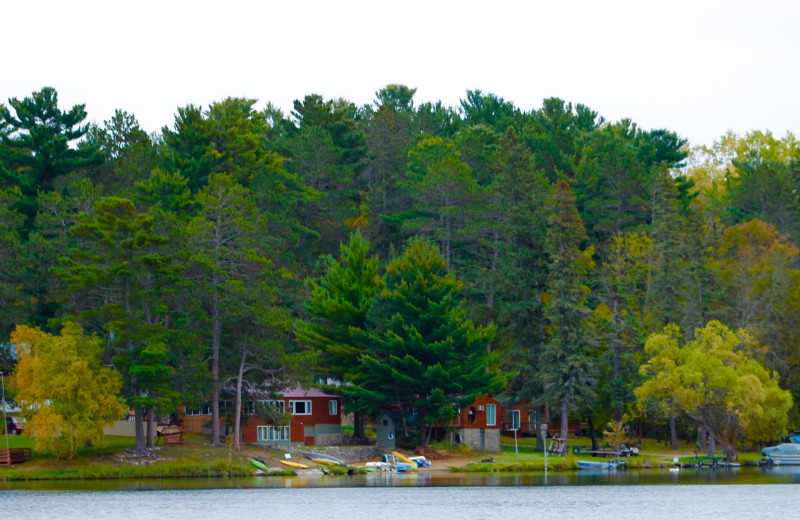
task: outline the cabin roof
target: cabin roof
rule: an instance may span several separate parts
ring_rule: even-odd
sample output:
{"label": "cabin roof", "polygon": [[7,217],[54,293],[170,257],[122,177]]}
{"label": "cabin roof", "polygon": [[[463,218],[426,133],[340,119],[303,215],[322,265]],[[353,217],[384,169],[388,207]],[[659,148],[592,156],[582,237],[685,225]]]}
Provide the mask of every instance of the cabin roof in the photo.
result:
{"label": "cabin roof", "polygon": [[296,386],[294,387],[286,389],[280,393],[285,398],[310,398],[314,397],[327,398],[336,398],[340,397],[339,395],[329,394],[316,388],[311,388],[307,389],[300,386]]}

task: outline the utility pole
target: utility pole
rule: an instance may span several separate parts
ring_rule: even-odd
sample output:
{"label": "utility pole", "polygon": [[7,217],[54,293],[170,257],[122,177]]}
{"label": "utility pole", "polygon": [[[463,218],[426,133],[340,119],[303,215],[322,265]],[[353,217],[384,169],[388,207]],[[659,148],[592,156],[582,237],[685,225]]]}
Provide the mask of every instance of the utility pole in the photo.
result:
{"label": "utility pole", "polygon": [[8,421],[6,415],[6,405],[4,387],[4,373],[0,371],[0,383],[2,386],[2,401],[4,421],[4,426],[7,450],[11,450],[10,449],[8,434]]}
{"label": "utility pole", "polygon": [[547,434],[548,426],[546,423],[542,423],[540,426],[541,431],[544,438],[544,459],[545,475],[545,479],[547,475]]}

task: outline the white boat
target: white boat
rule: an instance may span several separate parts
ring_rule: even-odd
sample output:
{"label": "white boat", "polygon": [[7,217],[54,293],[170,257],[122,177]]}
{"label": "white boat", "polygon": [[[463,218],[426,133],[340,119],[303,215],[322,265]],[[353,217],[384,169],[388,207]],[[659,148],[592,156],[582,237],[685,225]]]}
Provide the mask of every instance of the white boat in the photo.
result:
{"label": "white boat", "polygon": [[611,469],[624,468],[626,463],[615,460],[613,461],[593,461],[577,460],[578,469]]}
{"label": "white boat", "polygon": [[367,462],[365,466],[368,472],[379,471],[379,472],[388,471],[394,471],[393,465],[387,462]]}
{"label": "white boat", "polygon": [[407,458],[410,458],[408,459],[414,462],[419,467],[429,467],[432,465],[430,461],[424,456],[412,456]]}
{"label": "white boat", "polygon": [[800,444],[792,443],[783,443],[778,445],[762,449],[761,453],[771,464],[780,465],[800,465]]}

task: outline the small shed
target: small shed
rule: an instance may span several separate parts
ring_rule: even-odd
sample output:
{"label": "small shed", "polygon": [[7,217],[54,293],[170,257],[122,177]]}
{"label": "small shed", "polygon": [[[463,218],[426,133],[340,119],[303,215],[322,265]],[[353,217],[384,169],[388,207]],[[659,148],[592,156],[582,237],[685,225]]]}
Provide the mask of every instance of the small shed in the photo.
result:
{"label": "small shed", "polygon": [[377,437],[377,445],[380,447],[394,449],[396,446],[395,431],[395,421],[391,414],[384,412],[377,419],[375,425]]}

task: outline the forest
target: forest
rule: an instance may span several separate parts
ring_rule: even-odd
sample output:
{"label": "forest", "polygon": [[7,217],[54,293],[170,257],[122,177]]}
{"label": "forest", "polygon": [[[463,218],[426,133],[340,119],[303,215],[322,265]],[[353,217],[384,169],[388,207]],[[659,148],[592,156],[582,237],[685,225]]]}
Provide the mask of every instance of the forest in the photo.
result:
{"label": "forest", "polygon": [[[142,417],[211,399],[214,444],[220,444],[220,395],[268,395],[290,383],[340,382],[346,410],[355,413],[355,435],[363,435],[363,420],[389,404],[422,419],[403,433],[415,443],[427,442],[423,425],[447,422],[461,405],[483,392],[548,408],[566,430],[567,418],[584,418],[593,428],[624,416],[668,424],[673,439],[700,427],[729,451],[743,442],[778,439],[797,416],[800,397],[800,145],[791,133],[779,138],[766,131],[723,135],[711,147],[693,146],[670,129],[641,129],[631,120],[608,121],[591,108],[552,97],[530,111],[491,93],[468,90],[458,106],[414,102],[415,89],[394,83],[376,91],[374,103],[364,106],[311,94],[295,101],[290,114],[255,99],[229,98],[203,106],[177,107],[174,120],[149,136],[124,109],[102,124],[89,123],[85,105],[59,107],[56,89],[48,87],[0,105],[0,209],[4,224],[0,238],[0,370],[18,376],[11,390],[18,402],[43,402],[59,387],[96,381],[95,394],[115,394],[124,401],[106,402],[107,410],[137,410],[137,444],[143,445]],[[47,358],[65,358],[47,369],[58,377],[36,376]],[[51,428],[56,410],[37,427]]]}

